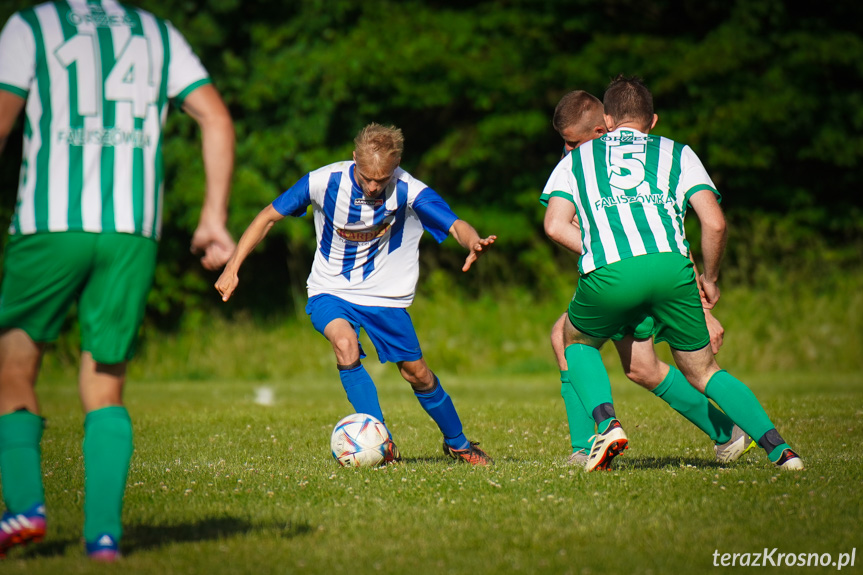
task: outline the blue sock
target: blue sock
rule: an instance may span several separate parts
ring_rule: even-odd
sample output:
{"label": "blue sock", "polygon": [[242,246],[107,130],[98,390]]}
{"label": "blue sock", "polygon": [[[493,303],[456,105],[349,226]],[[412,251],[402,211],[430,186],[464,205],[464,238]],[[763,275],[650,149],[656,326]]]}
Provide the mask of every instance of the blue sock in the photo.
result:
{"label": "blue sock", "polygon": [[469,446],[469,442],[463,433],[461,422],[450,397],[440,383],[439,379],[435,375],[435,386],[431,392],[425,393],[414,392],[424,410],[428,413],[438,426],[443,434],[446,444],[453,449],[464,449]]}
{"label": "blue sock", "polygon": [[342,384],[346,392],[349,401],[357,413],[364,413],[372,416],[384,423],[384,419],[378,397],[376,388],[370,376],[363,366],[360,365],[352,369],[340,370],[339,373]]}

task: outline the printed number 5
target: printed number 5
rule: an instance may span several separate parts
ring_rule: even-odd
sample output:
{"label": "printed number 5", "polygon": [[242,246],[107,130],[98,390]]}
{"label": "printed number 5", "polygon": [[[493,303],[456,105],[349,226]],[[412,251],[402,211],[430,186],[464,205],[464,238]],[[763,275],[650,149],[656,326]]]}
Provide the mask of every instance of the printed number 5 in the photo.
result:
{"label": "printed number 5", "polygon": [[612,186],[619,189],[626,190],[635,188],[645,180],[645,146],[641,144],[628,144],[610,148],[609,167],[609,181]]}

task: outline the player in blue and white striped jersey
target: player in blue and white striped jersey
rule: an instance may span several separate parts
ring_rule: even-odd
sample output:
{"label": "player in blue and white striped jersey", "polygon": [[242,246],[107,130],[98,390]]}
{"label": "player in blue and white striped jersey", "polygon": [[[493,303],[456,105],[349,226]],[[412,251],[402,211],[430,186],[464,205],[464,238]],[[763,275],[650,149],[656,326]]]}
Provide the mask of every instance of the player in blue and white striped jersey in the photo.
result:
{"label": "player in blue and white striped jersey", "polygon": [[[457,217],[444,200],[433,190],[399,167],[404,144],[401,130],[372,123],[361,130],[355,139],[354,161],[338,162],[310,172],[259,213],[244,233],[215,286],[226,302],[239,284],[238,271],[244,260],[275,223],[289,215],[301,218],[312,206],[317,240],[314,262],[307,283],[309,300],[306,309],[315,328],[327,338],[334,348],[341,381],[354,410],[384,420],[375,385],[360,361],[364,354],[358,340],[359,329],[364,329],[377,350],[380,362],[396,362],[403,377],[410,383],[421,405],[438,425],[444,437],[443,451],[453,458],[481,465],[492,464],[491,458],[465,437],[458,414],[436,375],[427,366],[406,308],[412,303],[419,274],[419,240],[426,230],[440,243],[450,234],[469,252],[462,270],[466,272],[481,254],[493,243],[497,236],[481,238],[471,225]],[[393,444],[390,459],[399,459]]]}

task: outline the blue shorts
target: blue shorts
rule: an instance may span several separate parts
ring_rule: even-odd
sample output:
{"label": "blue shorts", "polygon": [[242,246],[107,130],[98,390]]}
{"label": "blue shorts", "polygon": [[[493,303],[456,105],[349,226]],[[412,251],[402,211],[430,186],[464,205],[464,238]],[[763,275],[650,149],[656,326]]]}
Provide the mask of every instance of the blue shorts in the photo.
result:
{"label": "blue shorts", "polygon": [[[375,347],[381,363],[419,360],[423,357],[419,342],[409,314],[405,308],[398,308],[356,305],[330,294],[318,294],[309,300],[305,309],[317,331],[323,334],[326,327],[332,320],[340,318],[350,322],[359,337],[360,328],[364,329]],[[366,357],[360,344],[360,357]]]}

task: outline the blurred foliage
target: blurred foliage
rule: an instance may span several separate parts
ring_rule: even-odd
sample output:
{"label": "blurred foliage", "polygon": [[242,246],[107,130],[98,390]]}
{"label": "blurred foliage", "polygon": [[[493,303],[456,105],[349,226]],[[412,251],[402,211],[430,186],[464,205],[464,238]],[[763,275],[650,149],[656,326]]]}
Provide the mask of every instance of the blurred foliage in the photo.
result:
{"label": "blurred foliage", "polygon": [[[695,0],[527,2],[348,0],[266,2],[259,0],[142,0],[141,6],[172,21],[198,52],[233,113],[237,131],[237,159],[229,227],[238,236],[260,209],[312,168],[349,157],[355,132],[370,121],[396,124],[404,130],[407,144],[402,166],[440,192],[482,234],[498,234],[495,250],[466,275],[458,271],[464,254],[453,240],[439,247],[428,241],[421,257],[426,280],[476,292],[493,285],[528,287],[537,297],[557,295],[561,285],[575,282],[574,258],[545,239],[538,195],[560,154],[561,143],[549,120],[558,98],[576,87],[601,96],[607,82],[618,73],[641,75],[652,89],[660,121],[654,132],[692,145],[720,189],[733,228],[725,274],[735,280],[755,281],[756,274],[802,266],[809,270],[861,266],[863,205],[859,198],[863,175],[863,13],[860,3],[786,3],[779,0]],[[216,276],[201,270],[187,250],[205,186],[198,135],[194,121],[176,111],[169,116],[165,151],[168,173],[163,244],[148,319],[164,327],[197,321],[220,302],[211,286]],[[309,217],[280,223],[243,268],[240,289],[230,310],[260,317],[302,312],[305,282],[315,243]],[[3,224],[12,211],[20,150],[20,125],[0,163]],[[0,6],[1,20],[30,1],[6,0]]]}

